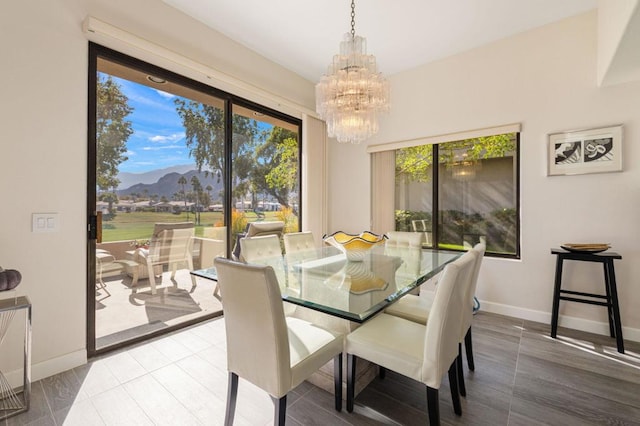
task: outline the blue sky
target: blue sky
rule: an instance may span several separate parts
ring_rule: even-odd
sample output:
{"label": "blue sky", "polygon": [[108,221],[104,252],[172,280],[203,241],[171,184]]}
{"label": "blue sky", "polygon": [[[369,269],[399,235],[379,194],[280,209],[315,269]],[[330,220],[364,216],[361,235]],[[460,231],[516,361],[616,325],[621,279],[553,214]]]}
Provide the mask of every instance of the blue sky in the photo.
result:
{"label": "blue sky", "polygon": [[112,77],[126,96],[133,111],[127,118],[132,124],[134,132],[127,141],[127,154],[128,160],[120,164],[120,172],[142,173],[147,171],[185,164],[194,164],[193,160],[189,157],[188,150],[185,145],[185,134],[182,122],[174,106],[174,95],[116,77]]}
{"label": "blue sky", "polygon": [[[129,104],[133,109],[132,113],[125,118],[131,122],[134,132],[127,141],[127,154],[128,160],[120,164],[118,171],[132,173],[143,173],[153,170],[185,165],[193,165],[195,170],[195,161],[189,157],[189,151],[185,144],[185,133],[182,121],[176,110],[174,101],[178,96],[127,80],[113,76],[113,80],[117,83],[121,91],[128,99]],[[267,122],[258,121],[258,129],[263,130],[270,130],[273,126]],[[101,77],[107,75],[100,72]]]}

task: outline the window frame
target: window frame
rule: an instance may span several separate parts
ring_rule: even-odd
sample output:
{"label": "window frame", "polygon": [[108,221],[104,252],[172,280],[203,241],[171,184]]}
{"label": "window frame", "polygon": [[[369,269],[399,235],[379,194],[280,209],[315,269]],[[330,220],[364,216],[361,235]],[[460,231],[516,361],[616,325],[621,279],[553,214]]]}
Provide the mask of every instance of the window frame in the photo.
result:
{"label": "window frame", "polygon": [[[431,145],[433,162],[432,163],[431,192],[432,190],[432,208],[431,212],[432,222],[432,247],[437,248],[441,242],[440,230],[441,226],[440,207],[440,185],[439,178],[441,165],[439,160],[439,155],[440,145],[451,142],[466,140],[467,139],[451,139],[451,140],[428,144],[419,144],[413,145]],[[521,259],[521,241],[520,198],[520,130],[513,132],[506,132],[515,134],[514,168],[515,170],[514,176],[515,180],[514,184],[515,196],[515,224],[516,228],[515,237],[515,253],[512,254],[508,253],[486,252],[486,256],[491,257],[513,259]],[[406,147],[399,147],[393,150],[395,152]],[[463,250],[450,249],[456,251],[465,251]],[[497,135],[503,133],[494,133]]]}
{"label": "window frame", "polygon": [[[507,253],[487,252],[485,256],[510,259],[521,259],[520,180],[520,125],[508,125],[489,129],[478,130],[409,141],[397,142],[369,147],[368,152],[375,154],[381,154],[385,152],[393,151],[394,155],[401,149],[417,146],[431,145],[433,159],[439,159],[439,150],[441,144],[472,139],[482,136],[490,136],[511,133],[515,134],[514,171],[515,225],[516,229],[515,236],[515,246],[514,253]],[[440,192],[440,184],[439,179],[441,165],[439,161],[433,161],[431,181],[432,204],[431,208],[432,234],[432,246],[437,248],[441,241],[440,229],[441,219],[439,214]],[[394,214],[394,230],[396,225],[395,216],[395,195],[391,198]],[[378,203],[374,203],[372,207],[376,218],[376,210],[380,208]],[[395,160],[392,175],[395,187]],[[374,193],[380,188],[372,188]],[[430,186],[426,183],[425,187]]]}

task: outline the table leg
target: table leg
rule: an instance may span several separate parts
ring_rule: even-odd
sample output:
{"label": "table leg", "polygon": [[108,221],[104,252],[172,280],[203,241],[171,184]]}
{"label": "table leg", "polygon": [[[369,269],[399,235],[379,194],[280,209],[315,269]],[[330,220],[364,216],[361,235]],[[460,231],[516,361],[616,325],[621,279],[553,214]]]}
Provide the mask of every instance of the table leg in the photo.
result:
{"label": "table leg", "polygon": [[611,295],[611,301],[613,312],[613,316],[615,328],[615,334],[617,345],[618,353],[624,353],[624,345],[619,306],[613,261],[612,259],[606,262],[605,267],[609,279],[608,279]]}
{"label": "table leg", "polygon": [[563,263],[563,259],[561,255],[558,255],[557,259],[556,268],[554,288],[553,303],[552,311],[551,328],[551,337],[556,339],[557,332],[558,318],[560,297],[560,293],[562,277]]}
{"label": "table leg", "polygon": [[605,286],[607,301],[608,319],[610,331],[610,337],[615,337],[613,306],[611,295],[611,286],[610,282],[609,277],[607,262],[603,262]]}

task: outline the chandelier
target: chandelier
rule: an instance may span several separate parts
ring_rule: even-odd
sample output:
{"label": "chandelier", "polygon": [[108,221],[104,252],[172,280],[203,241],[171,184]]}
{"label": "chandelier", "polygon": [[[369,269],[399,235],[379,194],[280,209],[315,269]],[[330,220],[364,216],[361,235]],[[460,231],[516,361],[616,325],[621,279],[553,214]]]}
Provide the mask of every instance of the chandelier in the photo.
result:
{"label": "chandelier", "polygon": [[335,137],[341,143],[351,142],[357,144],[378,132],[378,113],[389,111],[389,85],[387,80],[378,72],[375,57],[366,53],[366,38],[355,35],[355,3],[351,0],[351,32],[345,34],[343,40],[340,44],[340,53],[334,56],[327,72],[316,85],[316,110],[320,116],[327,124],[329,137]]}

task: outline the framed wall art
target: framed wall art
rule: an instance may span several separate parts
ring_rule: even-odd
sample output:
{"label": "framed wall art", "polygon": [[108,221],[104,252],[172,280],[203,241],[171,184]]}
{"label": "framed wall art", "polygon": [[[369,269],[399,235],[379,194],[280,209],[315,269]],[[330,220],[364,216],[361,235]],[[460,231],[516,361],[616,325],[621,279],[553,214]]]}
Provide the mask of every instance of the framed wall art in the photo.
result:
{"label": "framed wall art", "polygon": [[608,127],[549,134],[548,139],[548,175],[570,175],[622,171],[622,125]]}

